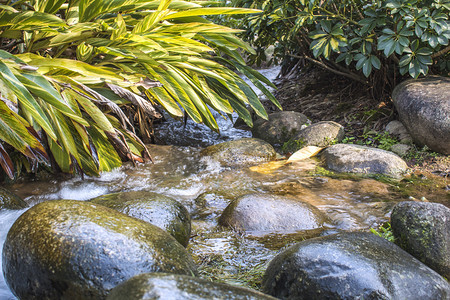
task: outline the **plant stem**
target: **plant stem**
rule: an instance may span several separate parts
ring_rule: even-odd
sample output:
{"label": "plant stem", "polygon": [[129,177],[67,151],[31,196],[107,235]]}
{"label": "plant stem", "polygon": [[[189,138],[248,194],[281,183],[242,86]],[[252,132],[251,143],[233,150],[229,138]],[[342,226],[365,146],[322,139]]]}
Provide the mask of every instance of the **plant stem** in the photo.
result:
{"label": "plant stem", "polygon": [[449,52],[450,50],[450,45],[448,45],[448,46],[441,50],[435,53],[430,57],[433,58],[433,59],[445,54]]}
{"label": "plant stem", "polygon": [[292,57],[301,59],[305,59],[329,71],[338,75],[341,75],[361,83],[369,86],[369,83],[365,80],[359,76],[353,73],[347,72],[342,72],[334,69],[328,66],[322,62],[307,56],[299,56],[291,54],[287,54]]}

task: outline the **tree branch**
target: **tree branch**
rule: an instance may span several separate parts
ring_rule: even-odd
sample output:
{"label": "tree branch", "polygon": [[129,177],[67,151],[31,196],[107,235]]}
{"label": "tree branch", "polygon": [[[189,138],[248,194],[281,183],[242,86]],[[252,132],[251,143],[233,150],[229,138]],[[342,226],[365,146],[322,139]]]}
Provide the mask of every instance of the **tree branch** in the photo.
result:
{"label": "tree branch", "polygon": [[353,73],[343,72],[336,70],[328,66],[322,62],[314,59],[307,56],[300,56],[289,54],[288,55],[292,57],[301,59],[305,59],[329,71],[338,75],[344,76],[351,79],[361,83],[365,85],[369,86],[369,83],[364,79],[357,75]]}
{"label": "tree branch", "polygon": [[433,54],[431,57],[433,59],[445,54],[450,51],[450,45],[445,48]]}

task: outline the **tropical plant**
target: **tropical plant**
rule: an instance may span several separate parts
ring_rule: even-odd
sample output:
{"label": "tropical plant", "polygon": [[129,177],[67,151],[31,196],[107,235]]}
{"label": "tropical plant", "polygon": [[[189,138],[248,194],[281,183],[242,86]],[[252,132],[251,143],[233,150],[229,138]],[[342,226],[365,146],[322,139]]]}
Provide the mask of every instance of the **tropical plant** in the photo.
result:
{"label": "tropical plant", "polygon": [[448,74],[450,70],[449,50],[450,28],[449,20],[450,2],[446,0],[374,0],[370,1],[348,0],[339,1],[323,0],[268,0],[264,1],[244,0],[233,0],[230,5],[242,7],[264,9],[264,14],[245,17],[242,23],[247,29],[245,37],[262,54],[268,45],[275,45],[275,57],[288,63],[294,59],[302,59],[316,64],[328,70],[370,86],[380,88],[380,84],[394,86],[401,75],[409,74],[413,78],[428,74],[431,66],[434,73]]}
{"label": "tropical plant", "polygon": [[[262,83],[272,85],[268,80],[247,66],[237,50],[254,51],[234,35],[238,30],[214,24],[202,16],[222,14],[246,14],[258,12],[251,9],[240,9],[217,7],[203,7],[200,2],[162,0],[158,1],[134,0],[32,0],[4,1],[0,5],[0,141],[0,162],[7,175],[12,178],[24,165],[29,172],[39,163],[50,163],[64,172],[77,172],[95,175],[119,166],[122,160],[142,161],[151,157],[137,135],[133,126],[136,119],[140,135],[148,134],[150,121],[161,116],[154,108],[158,104],[175,118],[186,114],[196,122],[204,123],[214,130],[219,130],[210,108],[227,115],[235,111],[251,126],[252,121],[246,105],[252,107],[259,116],[266,118],[267,114],[255,93],[231,68],[243,73],[275,103],[279,105]],[[131,119],[120,108],[133,105],[136,112]],[[21,153],[18,159],[11,159],[11,147]]]}

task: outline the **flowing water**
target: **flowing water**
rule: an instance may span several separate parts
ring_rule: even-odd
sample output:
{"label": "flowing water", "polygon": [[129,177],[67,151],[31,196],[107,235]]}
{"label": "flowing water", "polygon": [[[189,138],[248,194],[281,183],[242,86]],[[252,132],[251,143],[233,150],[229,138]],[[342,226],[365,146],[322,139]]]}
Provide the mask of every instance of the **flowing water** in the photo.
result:
{"label": "flowing water", "polygon": [[[268,261],[276,255],[281,248],[303,239],[308,235],[291,233],[285,235],[251,236],[218,226],[217,220],[223,210],[233,198],[249,193],[258,192],[292,196],[316,206],[327,215],[328,221],[322,234],[351,230],[367,230],[388,220],[390,210],[396,202],[388,186],[371,179],[353,180],[334,179],[320,175],[315,171],[320,162],[314,158],[287,165],[275,170],[252,171],[249,167],[229,168],[200,155],[201,147],[183,146],[163,146],[151,145],[149,149],[156,163],[141,164],[136,167],[126,164],[120,168],[95,178],[27,182],[13,185],[8,188],[23,198],[31,205],[48,200],[60,199],[87,200],[107,193],[144,190],[160,193],[177,199],[186,206],[192,215],[193,235],[188,248],[198,265],[202,275],[208,278],[251,286],[259,279]],[[224,133],[220,136],[204,128],[199,129],[201,144],[209,144],[249,136],[248,132],[233,129],[230,124],[226,123]],[[0,244],[2,248],[7,232],[13,223],[25,210],[17,211],[0,211]],[[0,299],[14,299],[14,298],[0,275]],[[176,123],[172,123],[171,127],[183,128]],[[190,127],[183,132],[192,132]]]}

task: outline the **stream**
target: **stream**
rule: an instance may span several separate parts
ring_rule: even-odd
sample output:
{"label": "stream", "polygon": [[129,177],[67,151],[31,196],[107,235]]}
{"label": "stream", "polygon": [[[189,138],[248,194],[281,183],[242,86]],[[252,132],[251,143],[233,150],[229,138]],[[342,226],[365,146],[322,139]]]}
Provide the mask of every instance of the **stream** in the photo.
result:
{"label": "stream", "polygon": [[[308,237],[303,234],[293,233],[264,236],[243,234],[218,226],[217,219],[230,201],[242,195],[257,192],[291,196],[312,204],[328,216],[328,221],[321,236],[342,231],[366,230],[377,227],[388,219],[391,208],[397,201],[386,185],[371,179],[354,180],[346,179],[335,179],[318,174],[316,170],[320,163],[318,159],[313,158],[287,165],[272,171],[253,171],[249,167],[233,168],[223,167],[219,163],[199,155],[203,146],[251,136],[249,132],[232,128],[230,120],[220,119],[221,135],[212,132],[204,126],[188,122],[185,128],[174,120],[162,125],[172,145],[150,145],[149,149],[156,163],[139,164],[136,168],[127,163],[115,170],[95,178],[41,181],[14,184],[7,188],[21,197],[31,206],[46,200],[68,199],[85,201],[98,196],[114,192],[139,191],[153,191],[171,197],[181,202],[191,212],[193,231],[188,248],[198,266],[201,276],[228,283],[250,286],[256,286],[268,262],[282,249],[295,242]],[[15,211],[0,211],[0,249],[2,249],[7,232],[14,222],[25,210]],[[0,299],[15,299],[0,275]],[[276,76],[277,70],[272,70],[264,75]],[[191,140],[190,147],[182,143],[187,140]]]}

